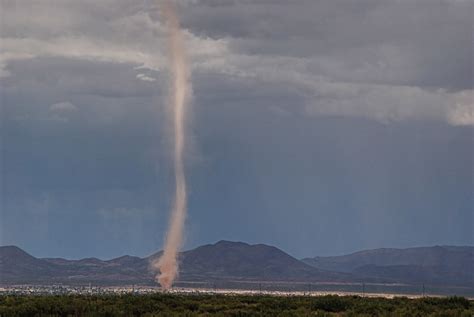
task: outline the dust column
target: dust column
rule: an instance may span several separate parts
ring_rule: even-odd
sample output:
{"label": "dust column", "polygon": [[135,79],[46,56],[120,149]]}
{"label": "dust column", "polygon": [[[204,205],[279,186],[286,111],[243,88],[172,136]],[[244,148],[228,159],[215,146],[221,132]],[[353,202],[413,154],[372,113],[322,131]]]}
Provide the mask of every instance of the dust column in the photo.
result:
{"label": "dust column", "polygon": [[187,107],[189,106],[191,90],[190,75],[187,58],[183,41],[183,35],[176,12],[174,4],[168,0],[164,0],[162,8],[163,16],[165,20],[167,30],[171,75],[172,80],[170,96],[170,104],[173,121],[174,157],[175,189],[175,194],[168,231],[162,256],[153,264],[154,268],[159,269],[160,273],[156,278],[163,288],[168,289],[172,286],[173,282],[178,274],[178,263],[177,259],[178,253],[182,244],[184,225],[187,209],[187,197],[186,182],[184,166],[184,155],[186,136],[185,128]]}

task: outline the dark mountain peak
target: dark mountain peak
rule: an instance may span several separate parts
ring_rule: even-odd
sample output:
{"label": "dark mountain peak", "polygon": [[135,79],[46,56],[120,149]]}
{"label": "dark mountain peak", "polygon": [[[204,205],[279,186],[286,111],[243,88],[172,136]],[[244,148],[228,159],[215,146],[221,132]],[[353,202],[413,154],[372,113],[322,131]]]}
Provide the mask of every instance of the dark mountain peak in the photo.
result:
{"label": "dark mountain peak", "polygon": [[225,247],[239,247],[250,246],[250,245],[244,242],[235,241],[221,240],[214,244],[214,246]]}
{"label": "dark mountain peak", "polygon": [[23,250],[16,246],[12,245],[9,245],[5,246],[0,246],[0,250],[3,252],[10,250],[19,250],[24,252]]}
{"label": "dark mountain peak", "polygon": [[122,256],[108,260],[106,261],[109,262],[118,262],[127,261],[133,259],[140,259],[139,257],[127,255],[124,255]]}
{"label": "dark mountain peak", "polygon": [[4,264],[9,263],[15,261],[20,261],[24,263],[31,263],[37,260],[37,259],[23,250],[18,247],[14,246],[4,246],[0,247],[0,264]]}
{"label": "dark mountain peak", "polygon": [[183,257],[187,257],[190,255],[202,257],[217,257],[221,258],[231,254],[236,257],[240,257],[242,259],[248,259],[250,261],[254,261],[263,258],[282,257],[297,260],[285,253],[285,252],[275,247],[262,244],[256,244],[252,245],[247,243],[222,240],[214,244],[209,244],[187,251],[183,252]]}
{"label": "dark mountain peak", "polygon": [[106,261],[108,263],[123,265],[126,265],[140,263],[145,260],[141,258],[134,256],[125,255],[123,256]]}
{"label": "dark mountain peak", "polygon": [[23,250],[16,246],[11,246],[0,246],[0,257],[29,257],[33,258],[33,256],[32,256]]}
{"label": "dark mountain peak", "polygon": [[264,244],[251,244],[243,242],[237,241],[220,240],[214,244],[205,245],[205,247],[214,247],[230,249],[250,250],[248,249],[257,250],[271,252],[275,252],[287,254],[285,252],[276,247]]}

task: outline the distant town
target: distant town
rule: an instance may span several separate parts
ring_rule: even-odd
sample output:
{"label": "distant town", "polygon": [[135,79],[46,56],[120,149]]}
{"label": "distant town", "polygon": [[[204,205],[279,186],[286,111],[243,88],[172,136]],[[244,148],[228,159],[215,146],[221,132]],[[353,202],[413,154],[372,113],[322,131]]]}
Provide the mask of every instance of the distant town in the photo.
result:
{"label": "distant town", "polygon": [[[164,290],[160,287],[136,286],[105,287],[99,286],[91,286],[49,285],[16,285],[14,286],[0,287],[0,296],[5,295],[99,295],[145,295],[161,293],[188,295],[216,294],[225,295],[262,295],[285,296],[313,296],[336,295],[344,296],[347,295],[354,295],[368,297],[378,297],[391,298],[401,296],[400,294],[378,293],[353,292],[341,291],[288,291],[266,290],[222,289],[198,288],[179,287],[168,290]],[[415,298],[423,297],[423,294],[406,294],[402,297]]]}

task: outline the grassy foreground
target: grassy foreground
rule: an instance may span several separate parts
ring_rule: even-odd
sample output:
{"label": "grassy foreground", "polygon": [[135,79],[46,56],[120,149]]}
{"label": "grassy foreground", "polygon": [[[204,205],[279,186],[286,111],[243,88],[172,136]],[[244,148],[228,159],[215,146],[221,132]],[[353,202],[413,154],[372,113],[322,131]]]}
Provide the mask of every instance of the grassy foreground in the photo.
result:
{"label": "grassy foreground", "polygon": [[378,298],[366,298],[355,296],[331,296],[311,297],[297,296],[283,297],[260,295],[262,296],[237,295],[233,296],[217,295],[179,295],[156,294],[152,295],[92,296],[81,295],[47,296],[0,296],[0,316],[14,317],[19,316],[111,316],[115,317],[126,316],[276,316],[457,316],[463,316],[470,317],[474,316],[474,302],[461,297],[441,298],[430,298],[410,299],[401,297],[392,299]]}

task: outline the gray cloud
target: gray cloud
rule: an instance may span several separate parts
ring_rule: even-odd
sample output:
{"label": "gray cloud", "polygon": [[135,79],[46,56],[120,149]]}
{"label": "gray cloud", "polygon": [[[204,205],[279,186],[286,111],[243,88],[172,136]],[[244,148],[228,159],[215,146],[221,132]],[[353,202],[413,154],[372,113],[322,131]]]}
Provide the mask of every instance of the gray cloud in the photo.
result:
{"label": "gray cloud", "polygon": [[[215,2],[211,1],[182,1],[183,23],[189,30],[188,41],[193,61],[193,67],[198,74],[222,74],[226,76],[294,86],[301,90],[311,91],[307,107],[314,105],[322,91],[332,87],[331,100],[324,95],[320,103],[335,105],[331,109],[311,112],[321,114],[327,113],[345,115],[362,115],[378,119],[386,113],[388,120],[410,118],[410,114],[451,122],[462,112],[463,120],[453,121],[459,124],[473,121],[470,115],[474,106],[463,97],[463,110],[453,110],[459,98],[458,91],[464,96],[472,94],[472,16],[473,3],[468,1],[419,1],[414,3],[387,1],[382,2],[366,1],[355,4],[345,1],[296,1],[292,2],[242,1]],[[125,64],[156,70],[164,69],[163,31],[155,7],[150,3],[135,4],[125,1],[117,2],[113,9],[103,3],[84,3],[71,5],[64,3],[13,3],[6,0],[3,4],[5,20],[2,35],[3,52],[0,58],[3,77],[11,74],[11,63],[19,59],[45,57]],[[416,100],[406,100],[400,110],[392,109],[393,97],[398,93],[405,97],[410,89],[439,102],[432,111],[427,107],[420,111]],[[350,110],[339,102],[352,89],[358,90],[361,97]],[[152,82],[154,78],[137,72],[133,77]],[[121,78],[111,77],[95,88],[108,84]],[[25,18],[34,10],[36,14],[33,22]],[[364,90],[370,90],[366,96],[362,96]],[[392,115],[396,111],[406,115]]]}

